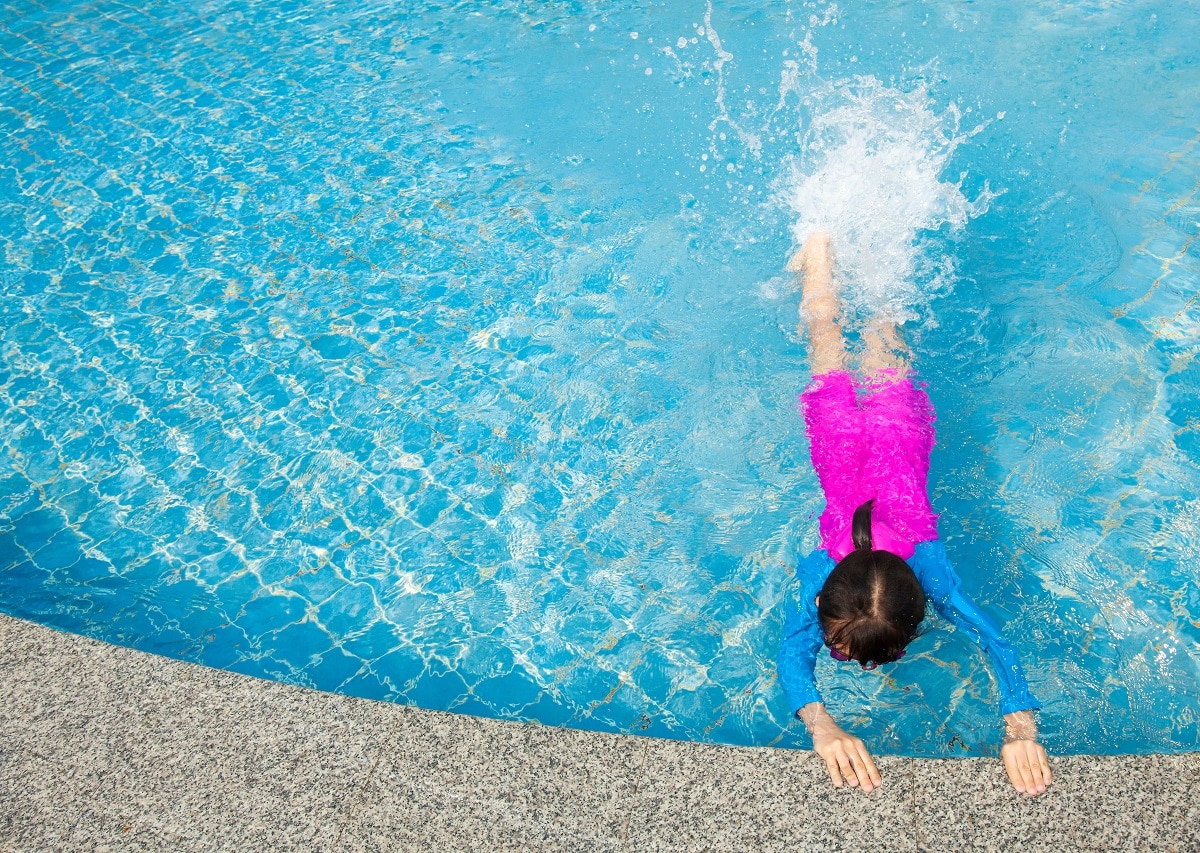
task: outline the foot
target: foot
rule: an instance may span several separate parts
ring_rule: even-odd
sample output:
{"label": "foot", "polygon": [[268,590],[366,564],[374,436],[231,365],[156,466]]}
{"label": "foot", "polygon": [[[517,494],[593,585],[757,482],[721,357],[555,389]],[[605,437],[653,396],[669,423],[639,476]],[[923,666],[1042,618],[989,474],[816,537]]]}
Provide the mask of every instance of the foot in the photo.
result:
{"label": "foot", "polygon": [[809,264],[813,262],[822,263],[827,267],[830,254],[830,239],[828,234],[824,232],[815,232],[808,237],[803,247],[790,258],[786,268],[790,271],[799,273],[807,271]]}

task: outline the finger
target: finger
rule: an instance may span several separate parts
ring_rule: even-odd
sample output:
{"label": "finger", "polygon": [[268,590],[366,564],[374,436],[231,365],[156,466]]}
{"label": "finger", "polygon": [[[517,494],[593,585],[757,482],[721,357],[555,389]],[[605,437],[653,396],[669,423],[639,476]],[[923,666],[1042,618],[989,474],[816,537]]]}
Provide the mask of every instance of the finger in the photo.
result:
{"label": "finger", "polygon": [[1048,786],[1052,784],[1053,779],[1047,756],[1043,747],[1040,754],[1040,765],[1044,784]]}
{"label": "finger", "polygon": [[1024,786],[1025,793],[1032,794],[1038,793],[1033,771],[1029,761],[1029,757],[1027,753],[1022,751],[1018,758],[1018,766]]}
{"label": "finger", "polygon": [[847,760],[851,766],[854,779],[850,784],[860,786],[864,792],[869,792],[872,787],[869,777],[861,760],[856,753],[850,752],[847,756]]}
{"label": "finger", "polygon": [[870,755],[863,745],[860,744],[859,749],[864,766],[870,780],[874,786],[880,786],[882,782],[881,776]]}
{"label": "finger", "polygon": [[1005,752],[1007,757],[1011,757],[1011,767],[1009,771],[1010,778],[1018,791],[1032,794],[1036,791],[1029,759],[1028,744],[1024,742],[1013,742],[1007,746]]}
{"label": "finger", "polygon": [[1051,780],[1049,767],[1045,751],[1040,745],[1035,745],[1031,759],[1031,771],[1038,794],[1043,793],[1049,785]]}
{"label": "finger", "polygon": [[839,771],[837,759],[834,756],[825,757],[825,762],[832,782],[834,786],[839,788],[843,786],[843,777]]}
{"label": "finger", "polygon": [[1024,793],[1025,791],[1021,777],[1020,771],[1017,765],[1017,759],[1012,749],[1003,749],[1002,755],[1006,771],[1009,778],[1010,782],[1017,791]]}
{"label": "finger", "polygon": [[856,774],[864,792],[868,793],[880,784],[880,780],[864,747],[860,744],[856,744],[852,749],[850,756]]}
{"label": "finger", "polygon": [[860,784],[860,780],[851,756],[845,749],[839,749],[837,753],[838,766],[847,783],[852,787],[856,787]]}
{"label": "finger", "polygon": [[1025,793],[1034,796],[1044,794],[1049,784],[1049,768],[1044,747],[1034,742],[1024,742],[1021,746],[1017,756],[1018,765],[1022,772],[1022,776],[1026,783]]}

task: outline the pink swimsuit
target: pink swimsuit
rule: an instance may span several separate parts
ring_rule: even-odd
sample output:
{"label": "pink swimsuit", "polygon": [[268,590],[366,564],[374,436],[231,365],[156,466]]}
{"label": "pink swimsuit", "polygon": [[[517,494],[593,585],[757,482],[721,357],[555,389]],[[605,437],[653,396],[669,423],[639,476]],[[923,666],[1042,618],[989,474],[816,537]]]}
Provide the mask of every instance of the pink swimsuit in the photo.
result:
{"label": "pink swimsuit", "polygon": [[812,462],[826,497],[826,507],[820,518],[821,544],[836,562],[853,549],[850,533],[854,510],[868,499],[875,498],[872,529],[876,546],[910,559],[915,543],[937,539],[936,514],[932,511],[927,492],[929,461],[934,441],[934,409],[926,393],[909,379],[886,374],[860,379],[845,371],[834,371],[816,376],[799,397],[810,441]]}

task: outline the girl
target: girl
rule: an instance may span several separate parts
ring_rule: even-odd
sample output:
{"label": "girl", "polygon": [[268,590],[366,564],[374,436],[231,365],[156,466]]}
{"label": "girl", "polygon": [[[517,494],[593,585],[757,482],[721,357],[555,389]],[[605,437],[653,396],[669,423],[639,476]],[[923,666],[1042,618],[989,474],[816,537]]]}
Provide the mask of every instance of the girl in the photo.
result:
{"label": "girl", "polygon": [[797,567],[798,599],[789,600],[777,671],[791,707],[804,723],[836,787],[845,782],[869,792],[881,784],[881,777],[862,741],[842,730],[826,711],[813,679],[816,656],[823,642],[835,660],[859,662],[865,670],[900,659],[923,619],[926,599],[988,652],[999,676],[1006,733],[1001,753],[1009,779],[1018,791],[1032,795],[1043,793],[1052,780],[1044,748],[1039,744],[1032,710],[1041,707],[1030,693],[1013,647],[1002,639],[992,622],[962,592],[938,535],[926,488],[935,413],[926,394],[910,380],[903,347],[892,324],[879,318],[866,328],[860,378],[846,371],[847,351],[837,318],[840,308],[833,284],[829,236],[816,233],[788,265],[804,275],[801,316],[807,321],[813,379],[801,397],[814,466],[827,500],[820,521],[820,546]]}

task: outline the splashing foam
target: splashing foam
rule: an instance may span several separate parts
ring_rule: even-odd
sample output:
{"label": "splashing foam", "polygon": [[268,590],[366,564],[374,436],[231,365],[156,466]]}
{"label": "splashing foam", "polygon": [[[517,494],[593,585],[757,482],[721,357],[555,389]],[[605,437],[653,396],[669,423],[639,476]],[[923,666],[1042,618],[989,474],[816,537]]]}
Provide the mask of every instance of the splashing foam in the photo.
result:
{"label": "splashing foam", "polygon": [[[815,115],[805,134],[803,153],[791,162],[780,189],[784,200],[798,216],[791,230],[798,246],[817,230],[831,234],[837,256],[842,299],[849,310],[859,315],[885,316],[897,322],[915,318],[916,310],[947,285],[953,270],[950,260],[931,261],[930,241],[934,232],[953,233],[962,229],[970,218],[983,214],[996,194],[986,187],[975,200],[966,199],[959,184],[940,180],[940,176],[957,146],[985,128],[987,122],[966,133],[959,130],[961,115],[955,106],[938,115],[924,87],[907,92],[885,86],[871,76],[831,85],[815,99]],[[828,101],[839,105],[822,110]]]}

